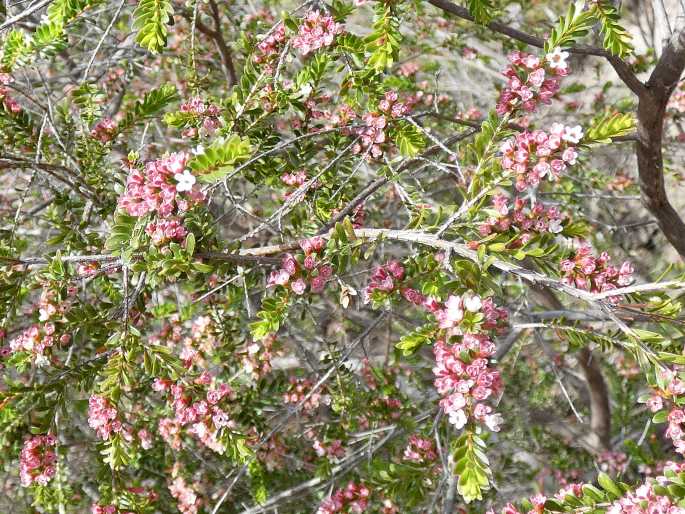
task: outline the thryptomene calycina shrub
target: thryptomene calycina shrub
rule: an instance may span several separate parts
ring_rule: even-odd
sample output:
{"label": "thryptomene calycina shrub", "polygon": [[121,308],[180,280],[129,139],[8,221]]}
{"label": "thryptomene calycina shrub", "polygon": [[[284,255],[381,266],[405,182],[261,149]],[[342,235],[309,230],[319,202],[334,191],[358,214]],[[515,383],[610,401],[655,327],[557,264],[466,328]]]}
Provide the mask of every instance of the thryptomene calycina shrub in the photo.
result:
{"label": "thryptomene calycina shrub", "polygon": [[685,143],[685,7],[675,0],[513,2],[508,0],[230,0],[51,0],[4,3],[0,17],[0,512],[73,514],[442,513],[685,513],[685,325],[683,321],[685,234],[683,182]]}

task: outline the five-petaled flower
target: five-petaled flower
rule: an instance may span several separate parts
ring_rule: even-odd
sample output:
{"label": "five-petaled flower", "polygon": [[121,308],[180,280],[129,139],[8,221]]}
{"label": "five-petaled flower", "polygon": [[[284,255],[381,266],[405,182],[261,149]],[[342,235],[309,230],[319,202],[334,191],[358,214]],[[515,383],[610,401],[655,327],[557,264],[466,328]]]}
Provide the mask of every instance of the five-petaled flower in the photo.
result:
{"label": "five-petaled flower", "polygon": [[175,173],[174,178],[177,182],[176,186],[176,190],[180,192],[184,192],[191,191],[193,187],[196,182],[196,178],[189,170],[185,169],[182,173]]}
{"label": "five-petaled flower", "polygon": [[551,53],[547,54],[545,58],[549,62],[549,66],[554,69],[561,68],[566,68],[567,66],[566,60],[567,60],[569,56],[569,52],[563,51],[560,47],[556,47]]}

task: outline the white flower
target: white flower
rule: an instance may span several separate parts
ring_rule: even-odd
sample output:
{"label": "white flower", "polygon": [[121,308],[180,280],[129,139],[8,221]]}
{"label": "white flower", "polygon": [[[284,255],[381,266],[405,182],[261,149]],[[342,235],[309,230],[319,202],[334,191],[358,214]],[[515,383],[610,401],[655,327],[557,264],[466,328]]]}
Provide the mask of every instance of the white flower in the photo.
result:
{"label": "white flower", "polygon": [[308,98],[311,94],[313,90],[313,88],[311,84],[310,83],[306,83],[301,87],[299,92],[301,97],[304,98]]}
{"label": "white flower", "polygon": [[468,295],[463,298],[464,307],[470,312],[474,313],[480,311],[482,304],[480,297],[477,295]]}
{"label": "white flower", "polygon": [[566,141],[571,143],[576,144],[580,141],[583,136],[583,131],[581,125],[577,125],[573,127],[565,127],[564,133],[561,138]]}
{"label": "white flower", "polygon": [[208,432],[207,427],[204,423],[197,423],[195,424],[194,424],[192,428],[193,428],[195,433],[199,438],[203,438],[207,433]]}
{"label": "white flower", "polygon": [[562,68],[562,69],[567,67],[566,61],[569,56],[569,52],[562,51],[560,47],[557,47],[550,53],[546,55],[546,60],[550,63],[550,67],[555,69],[558,68]]}
{"label": "white flower", "polygon": [[554,220],[550,220],[548,229],[550,233],[556,234],[562,232],[563,228],[561,225],[561,220],[556,219]]}
{"label": "white flower", "polygon": [[449,413],[449,422],[453,424],[457,429],[461,429],[465,426],[467,422],[467,418],[463,410],[459,409]]}
{"label": "white flower", "polygon": [[553,135],[558,135],[556,136],[562,137],[565,128],[563,124],[556,122],[554,122],[551,126],[549,130],[549,133]]}
{"label": "white flower", "polygon": [[494,432],[498,432],[500,430],[500,426],[503,422],[503,418],[501,414],[497,413],[498,414],[490,414],[485,417],[485,423],[490,430]]}
{"label": "white flower", "polygon": [[198,144],[192,151],[193,154],[196,155],[204,154],[205,150],[204,146],[202,144]]}
{"label": "white flower", "polygon": [[177,192],[192,191],[193,186],[196,182],[196,178],[186,169],[181,173],[174,174],[174,178],[177,182],[176,187]]}

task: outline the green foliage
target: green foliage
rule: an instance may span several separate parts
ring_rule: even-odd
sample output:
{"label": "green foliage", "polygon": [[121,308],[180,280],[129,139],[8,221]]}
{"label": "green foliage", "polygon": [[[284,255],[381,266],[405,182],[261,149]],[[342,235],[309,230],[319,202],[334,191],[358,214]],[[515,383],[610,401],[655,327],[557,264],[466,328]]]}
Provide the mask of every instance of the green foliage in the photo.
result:
{"label": "green foliage", "polygon": [[490,478],[492,473],[489,467],[489,461],[484,452],[486,448],[485,442],[472,429],[467,428],[464,432],[452,445],[454,463],[454,473],[459,476],[457,490],[466,503],[483,499],[483,492],[490,488]]}
{"label": "green foliage", "polygon": [[430,491],[431,483],[425,480],[425,468],[419,465],[412,465],[404,463],[388,463],[380,459],[375,459],[372,463],[371,468],[374,485],[379,488],[387,495],[392,498],[401,499],[401,505],[406,508],[414,507],[422,501]]}
{"label": "green foliage", "polygon": [[469,148],[472,153],[473,157],[476,162],[481,162],[492,152],[495,144],[501,136],[502,126],[502,121],[494,111],[489,113],[487,118],[481,125],[479,133],[475,136],[473,144]]}
{"label": "green foliage", "polygon": [[54,55],[63,50],[67,47],[67,42],[63,24],[60,22],[52,21],[38,26],[33,35],[31,42],[32,50],[42,55],[50,56]]}
{"label": "green foliage", "polygon": [[234,134],[227,138],[218,138],[200,154],[195,156],[189,163],[190,168],[198,178],[199,181],[207,183],[213,183],[223,178],[234,169],[235,165],[246,160],[250,155],[252,149],[248,137],[242,138],[238,134]]}
{"label": "green foliage", "polygon": [[18,29],[11,30],[4,40],[1,63],[5,69],[10,70],[16,66],[30,62],[38,55],[51,56],[66,48],[67,42],[64,28],[88,7],[96,4],[99,0],[53,0],[47,10],[47,19],[37,26],[31,37],[27,37],[23,31]]}
{"label": "green foliage", "polygon": [[601,0],[595,3],[593,11],[595,16],[600,23],[600,30],[603,35],[603,45],[606,50],[619,57],[624,57],[633,52],[632,37],[619,23],[620,16],[616,8],[611,1],[605,0]]}
{"label": "green foliage", "polygon": [[12,69],[17,62],[30,53],[30,48],[23,31],[16,29],[12,29],[7,35],[3,43],[2,52],[2,57],[1,62],[3,67],[7,69]]}
{"label": "green foliage", "polygon": [[631,489],[625,484],[611,479],[607,474],[600,472],[597,479],[599,487],[589,484],[583,484],[581,497],[568,493],[562,498],[551,498],[547,500],[544,506],[547,511],[554,512],[605,512],[605,507],[624,496]]}
{"label": "green foliage", "polygon": [[171,84],[164,84],[158,88],[153,89],[147,92],[142,99],[137,101],[129,112],[128,111],[125,118],[118,126],[118,130],[122,131],[140,121],[156,116],[167,106],[178,98],[178,93],[175,87]]}
{"label": "green foliage", "polygon": [[403,336],[398,343],[396,343],[395,347],[402,351],[403,356],[409,356],[414,354],[422,347],[432,343],[437,328],[431,324],[427,324]]}
{"label": "green foliage", "polygon": [[134,12],[134,28],[138,30],[136,41],[143,47],[154,53],[160,52],[166,45],[168,32],[167,25],[173,17],[173,4],[168,0],[140,0]]}
{"label": "green foliage", "polygon": [[250,325],[251,336],[255,340],[260,340],[268,335],[277,333],[287,314],[288,299],[286,294],[281,296],[276,296],[263,299],[261,309],[257,314],[258,320]]}
{"label": "green foliage", "polygon": [[114,219],[114,224],[110,230],[110,234],[105,243],[105,248],[116,255],[122,251],[122,249],[127,248],[133,238],[133,233],[136,226],[137,218],[121,212],[119,212]]}
{"label": "green foliage", "polygon": [[105,97],[104,92],[99,89],[96,85],[84,83],[73,92],[72,97],[75,104],[79,107],[81,116],[87,124],[92,124],[94,120],[100,116],[102,112],[102,107]]}
{"label": "green foliage", "polygon": [[47,13],[49,21],[59,25],[63,25],[78,15],[87,6],[94,3],[89,0],[54,0],[48,8]]}
{"label": "green foliage", "polygon": [[149,117],[155,115],[171,102],[177,99],[178,95],[175,87],[171,84],[165,84],[160,87],[147,92],[142,100],[137,102],[134,109],[135,114],[141,118]]}
{"label": "green foliage", "polygon": [[326,255],[336,272],[340,274],[344,273],[359,257],[360,249],[363,241],[357,238],[350,220],[347,216],[342,222],[336,223],[326,248]]}
{"label": "green foliage", "polygon": [[309,83],[314,87],[322,80],[326,72],[328,66],[331,62],[330,56],[324,53],[317,53],[308,61],[307,65],[300,70],[295,79],[295,83],[298,89]]}
{"label": "green foliage", "polygon": [[595,23],[592,10],[584,10],[583,2],[570,3],[566,16],[561,17],[552,31],[544,46],[544,50],[548,53],[559,47],[563,48],[568,47],[587,34]]}
{"label": "green foliage", "polygon": [[[251,462],[254,458],[254,454],[247,444],[245,435],[234,431],[224,427],[221,431],[219,439],[226,449],[226,454],[234,463],[243,464]],[[262,493],[257,491],[257,495],[262,495]],[[252,469],[256,471],[256,467]],[[250,471],[249,466],[247,471]]]}
{"label": "green foliage", "polygon": [[487,24],[491,20],[494,7],[490,0],[468,0],[468,8],[470,13],[474,18],[477,23],[483,24]]}
{"label": "green foliage", "polygon": [[155,377],[162,376],[161,372],[164,372],[163,376],[172,380],[178,380],[183,374],[185,370],[182,363],[171,351],[167,346],[154,345],[146,345],[143,350],[143,362],[145,371],[148,376]]}
{"label": "green foliage", "polygon": [[254,459],[249,462],[248,471],[251,481],[251,490],[252,496],[256,503],[261,505],[265,503],[268,497],[268,491],[266,486],[265,471],[263,467],[258,460]]}
{"label": "green foliage", "polygon": [[400,43],[402,38],[399,28],[399,20],[394,11],[396,9],[391,5],[383,3],[378,3],[375,7],[375,16],[373,28],[373,32],[366,38],[367,48],[371,54],[368,60],[368,66],[378,72],[383,71],[397,61]]}
{"label": "green foliage", "polygon": [[148,282],[152,287],[167,282],[174,282],[182,276],[187,275],[198,269],[192,259],[195,248],[195,237],[193,233],[189,232],[183,245],[176,242],[172,242],[162,249],[152,246],[143,256],[145,262],[139,262],[134,265],[132,269],[136,271],[141,271],[146,270],[148,274]]}
{"label": "green foliage", "polygon": [[390,131],[391,136],[403,156],[411,157],[417,155],[425,146],[425,139],[421,131],[411,123],[401,120],[394,124]]}
{"label": "green foliage", "polygon": [[634,130],[635,126],[635,120],[633,114],[625,114],[608,112],[593,121],[592,125],[586,132],[582,142],[583,144],[600,143],[608,143],[612,141],[612,138],[628,134]]}
{"label": "green foliage", "polygon": [[[101,381],[99,384],[99,389],[103,396],[115,402],[119,399],[122,389],[128,389],[132,387],[134,378],[135,368],[133,363],[130,359],[132,355],[122,353],[122,351],[116,351],[109,356],[106,363],[101,372]],[[111,338],[112,343],[118,341],[117,336]]]}
{"label": "green foliage", "polygon": [[117,470],[128,465],[131,461],[133,456],[127,443],[119,432],[111,435],[109,439],[103,443],[104,447],[100,454],[103,455],[103,462],[109,465],[112,470]]}

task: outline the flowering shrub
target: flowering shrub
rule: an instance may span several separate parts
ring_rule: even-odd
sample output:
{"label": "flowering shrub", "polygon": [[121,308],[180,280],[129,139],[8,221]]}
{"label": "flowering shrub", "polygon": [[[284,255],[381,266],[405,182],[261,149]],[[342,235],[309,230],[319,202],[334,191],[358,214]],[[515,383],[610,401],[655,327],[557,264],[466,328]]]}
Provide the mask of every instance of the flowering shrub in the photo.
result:
{"label": "flowering shrub", "polygon": [[609,0],[570,3],[562,12],[556,2],[417,0],[244,1],[218,2],[56,0],[6,3],[0,13],[0,459],[2,470],[0,512],[121,514],[414,513],[685,512],[685,334],[682,321],[685,233],[681,199],[685,32],[675,14],[682,6],[670,0],[644,16],[648,2],[622,12]]}

